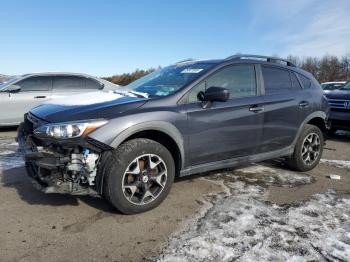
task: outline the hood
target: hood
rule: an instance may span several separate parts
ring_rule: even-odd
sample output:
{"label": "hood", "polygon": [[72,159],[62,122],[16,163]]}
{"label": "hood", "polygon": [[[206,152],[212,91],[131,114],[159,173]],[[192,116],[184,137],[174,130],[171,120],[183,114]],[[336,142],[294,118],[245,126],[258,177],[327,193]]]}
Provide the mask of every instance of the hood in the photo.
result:
{"label": "hood", "polygon": [[33,108],[30,112],[34,115],[48,122],[54,123],[55,122],[64,122],[82,120],[105,118],[107,119],[112,118],[119,114],[139,107],[146,103],[148,99],[146,98],[141,98],[134,96],[130,96],[108,92],[92,92],[84,94],[76,95],[66,97],[62,97],[51,100],[37,107]]}
{"label": "hood", "polygon": [[325,96],[329,99],[335,99],[350,100],[350,91],[346,90],[331,90],[333,91],[329,91],[325,93]]}

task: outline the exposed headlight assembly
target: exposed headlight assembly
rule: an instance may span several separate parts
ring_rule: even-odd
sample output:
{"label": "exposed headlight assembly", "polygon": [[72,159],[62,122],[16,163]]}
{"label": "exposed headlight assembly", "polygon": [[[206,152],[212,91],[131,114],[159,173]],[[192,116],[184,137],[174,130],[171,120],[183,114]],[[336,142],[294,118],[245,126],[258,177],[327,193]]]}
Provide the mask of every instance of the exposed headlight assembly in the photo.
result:
{"label": "exposed headlight assembly", "polygon": [[108,122],[105,120],[90,120],[92,121],[73,122],[69,122],[52,124],[48,124],[41,126],[34,130],[34,134],[39,136],[43,136],[63,139],[74,138],[85,136],[92,132],[98,128],[106,124]]}

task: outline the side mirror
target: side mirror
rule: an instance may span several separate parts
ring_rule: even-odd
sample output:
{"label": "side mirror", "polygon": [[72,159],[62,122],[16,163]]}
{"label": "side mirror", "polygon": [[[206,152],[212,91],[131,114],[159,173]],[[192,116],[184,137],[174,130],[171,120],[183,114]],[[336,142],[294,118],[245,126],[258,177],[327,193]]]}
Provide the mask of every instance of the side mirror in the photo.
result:
{"label": "side mirror", "polygon": [[207,102],[214,102],[212,101],[224,102],[228,100],[229,98],[229,93],[228,89],[220,87],[216,87],[212,86],[205,91],[204,94],[203,100]]}
{"label": "side mirror", "polygon": [[21,87],[17,85],[12,85],[10,86],[5,90],[10,93],[15,93],[20,91],[21,89]]}

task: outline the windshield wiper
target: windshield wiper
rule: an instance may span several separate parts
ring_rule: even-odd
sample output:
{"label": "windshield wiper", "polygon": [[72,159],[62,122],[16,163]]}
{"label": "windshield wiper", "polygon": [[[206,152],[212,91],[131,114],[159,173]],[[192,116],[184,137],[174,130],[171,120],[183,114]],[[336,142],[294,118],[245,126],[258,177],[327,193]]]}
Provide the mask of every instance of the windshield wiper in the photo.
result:
{"label": "windshield wiper", "polygon": [[127,90],[114,90],[114,93],[120,94],[126,96],[138,97],[143,98],[149,98],[149,94],[135,91]]}
{"label": "windshield wiper", "polygon": [[133,94],[139,97],[145,98],[149,98],[149,94],[148,93],[133,91],[128,91],[128,92]]}

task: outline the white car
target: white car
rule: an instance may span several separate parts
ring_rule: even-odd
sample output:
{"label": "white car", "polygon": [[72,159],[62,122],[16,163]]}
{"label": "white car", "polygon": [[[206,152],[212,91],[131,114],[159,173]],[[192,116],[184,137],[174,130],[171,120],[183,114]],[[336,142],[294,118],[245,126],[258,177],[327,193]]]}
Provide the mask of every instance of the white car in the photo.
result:
{"label": "white car", "polygon": [[0,83],[0,126],[15,126],[23,121],[23,115],[29,111],[30,109],[54,98],[67,96],[89,92],[103,92],[118,89],[119,86],[108,81],[85,74],[67,73],[36,73],[12,77],[5,82]]}
{"label": "white car", "polygon": [[332,82],[325,82],[321,84],[322,89],[327,93],[327,92],[341,88],[345,85],[346,81],[334,81]]}

